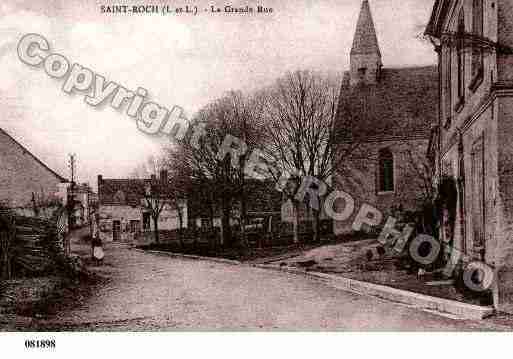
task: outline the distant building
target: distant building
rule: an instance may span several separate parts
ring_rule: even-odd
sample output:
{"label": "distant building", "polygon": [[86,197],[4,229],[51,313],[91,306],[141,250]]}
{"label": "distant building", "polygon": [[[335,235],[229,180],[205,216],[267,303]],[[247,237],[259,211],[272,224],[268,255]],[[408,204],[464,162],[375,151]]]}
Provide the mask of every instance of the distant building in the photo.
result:
{"label": "distant building", "polygon": [[15,209],[28,215],[33,215],[41,209],[50,207],[63,203],[63,194],[67,184],[67,180],[51,169],[27,149],[2,129],[0,129],[0,202],[5,205]]}
{"label": "distant building", "polygon": [[444,223],[443,239],[464,254],[463,262],[483,261],[498,272],[498,277],[494,300],[496,308],[513,313],[513,58],[513,2],[509,0],[436,0],[426,34],[431,37],[438,55],[441,79],[440,88],[441,98],[437,132],[433,136],[431,154],[437,165],[437,179],[452,178],[457,185],[457,208],[454,223]]}
{"label": "distant building", "polygon": [[84,183],[80,184],[76,184],[68,188],[68,200],[73,199],[75,204],[72,213],[72,220],[74,226],[82,226],[88,224],[90,221],[90,217],[92,216],[95,209],[95,205],[97,202],[96,197],[97,197],[88,183]]}
{"label": "distant building", "polygon": [[[148,187],[153,183],[158,183],[164,190],[170,186],[166,171],[162,171],[158,179],[154,176],[149,179],[104,179],[100,174],[98,177],[98,231],[102,240],[111,241],[132,242],[139,235],[143,232],[153,232],[155,228],[150,212],[145,206],[145,195]],[[179,228],[179,218],[178,211],[166,204],[163,208],[158,221],[158,231],[173,230]],[[185,202],[181,205],[183,216],[183,228],[187,228],[187,206]]]}
{"label": "distant building", "polygon": [[[364,203],[375,207],[385,214],[389,214],[394,207],[410,210],[416,209],[422,200],[423,179],[418,170],[425,158],[432,128],[437,119],[438,87],[438,71],[436,66],[400,68],[383,68],[381,53],[370,9],[369,2],[365,0],[362,4],[350,54],[350,69],[344,75],[340,93],[337,118],[341,141],[346,144],[350,154],[333,179],[333,187],[346,192],[355,199],[357,209]],[[353,217],[343,222],[335,221],[333,231],[337,234],[351,231]]]}
{"label": "distant building", "polygon": [[[275,183],[272,181],[264,181],[253,179],[246,179],[244,190],[244,195],[246,198],[246,213],[249,220],[260,218],[260,219],[272,217],[272,220],[279,222],[281,218],[281,214],[282,194],[275,189]],[[214,199],[210,190],[210,186],[199,183],[195,183],[187,198],[189,227],[194,228],[202,228],[221,227],[221,212],[217,203],[213,203]],[[230,225],[239,225],[242,210],[242,201],[237,197],[233,199]]]}

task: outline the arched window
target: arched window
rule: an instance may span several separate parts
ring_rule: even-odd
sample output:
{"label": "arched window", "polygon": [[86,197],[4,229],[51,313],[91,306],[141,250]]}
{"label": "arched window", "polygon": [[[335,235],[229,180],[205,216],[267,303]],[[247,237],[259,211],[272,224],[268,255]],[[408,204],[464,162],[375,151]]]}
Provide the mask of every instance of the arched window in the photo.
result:
{"label": "arched window", "polygon": [[379,155],[379,192],[394,192],[394,158],[392,152],[387,148],[380,150]]}

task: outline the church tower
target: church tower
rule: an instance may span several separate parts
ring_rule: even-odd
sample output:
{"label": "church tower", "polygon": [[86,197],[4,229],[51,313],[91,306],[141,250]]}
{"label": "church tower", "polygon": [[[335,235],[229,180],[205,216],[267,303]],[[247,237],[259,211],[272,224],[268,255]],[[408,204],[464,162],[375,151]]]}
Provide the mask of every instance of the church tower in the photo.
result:
{"label": "church tower", "polygon": [[353,41],[352,48],[350,54],[350,84],[353,85],[363,82],[370,84],[375,84],[379,79],[381,69],[382,65],[381,54],[379,47],[376,33],[368,0],[364,0],[362,4]]}

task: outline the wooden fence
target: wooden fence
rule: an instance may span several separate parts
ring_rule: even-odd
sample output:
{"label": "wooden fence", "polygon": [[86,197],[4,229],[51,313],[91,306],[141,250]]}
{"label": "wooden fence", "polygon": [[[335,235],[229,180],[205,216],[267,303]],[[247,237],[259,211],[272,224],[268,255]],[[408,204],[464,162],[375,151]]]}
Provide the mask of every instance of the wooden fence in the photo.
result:
{"label": "wooden fence", "polygon": [[51,220],[45,220],[36,218],[17,215],[6,211],[0,211],[0,266],[3,279],[8,279],[14,276],[34,275],[38,275],[53,271],[65,263],[65,259],[62,236],[59,232],[57,221]]}

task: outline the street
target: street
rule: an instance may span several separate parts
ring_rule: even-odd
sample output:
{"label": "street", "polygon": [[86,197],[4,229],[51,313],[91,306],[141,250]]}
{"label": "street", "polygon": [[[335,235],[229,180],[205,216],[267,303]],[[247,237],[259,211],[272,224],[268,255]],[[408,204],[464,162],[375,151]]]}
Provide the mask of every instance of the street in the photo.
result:
{"label": "street", "polygon": [[62,330],[114,330],[118,331],[155,330],[351,330],[456,330],[499,329],[486,321],[478,322],[455,320],[374,298],[334,289],[319,281],[308,277],[256,268],[246,265],[233,265],[213,262],[174,258],[137,251],[121,245],[109,244],[106,249],[106,259],[101,271],[111,277],[108,283],[96,287],[92,296],[79,306],[60,313],[48,322],[50,328]]}

